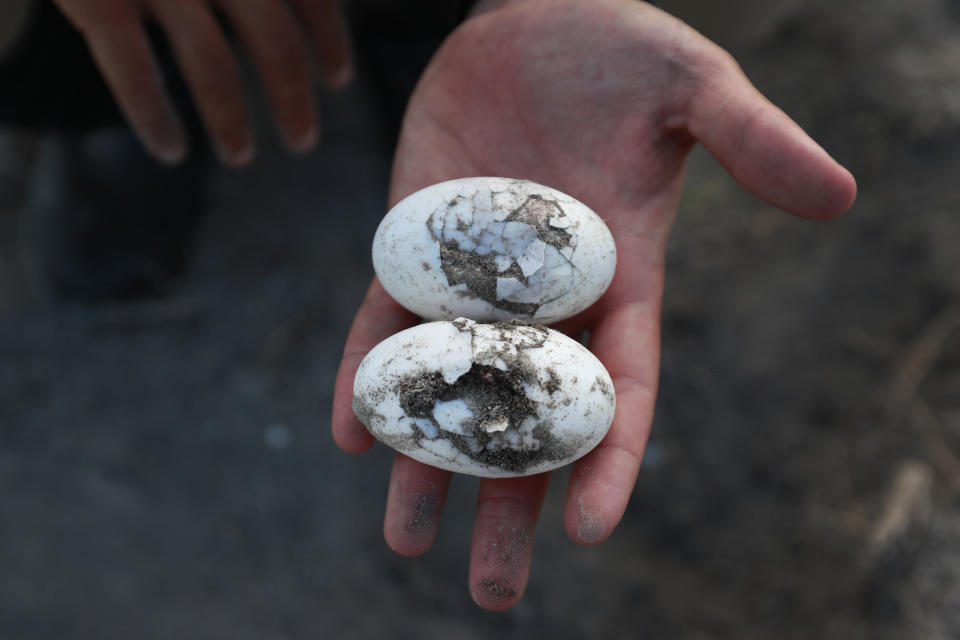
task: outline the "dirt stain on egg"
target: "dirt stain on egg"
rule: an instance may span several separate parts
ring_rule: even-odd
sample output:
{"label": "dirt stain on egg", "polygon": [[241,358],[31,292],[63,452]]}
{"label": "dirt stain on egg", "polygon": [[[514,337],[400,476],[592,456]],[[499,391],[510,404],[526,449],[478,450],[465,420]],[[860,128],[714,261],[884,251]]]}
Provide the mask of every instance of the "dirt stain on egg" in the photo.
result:
{"label": "dirt stain on egg", "polygon": [[[550,425],[539,421],[531,428],[527,418],[537,420],[536,407],[527,397],[523,385],[538,382],[524,367],[516,367],[503,371],[489,366],[474,364],[469,371],[451,384],[446,383],[439,372],[427,372],[404,379],[398,386],[400,404],[407,416],[426,420],[436,427],[436,437],[446,439],[458,451],[478,463],[520,474],[531,466],[541,462],[562,460],[569,455],[567,448],[551,435]],[[436,409],[439,404],[460,400],[464,403],[470,415],[460,423],[460,433],[443,428],[436,416]],[[418,447],[422,438],[428,437],[421,428],[414,427],[413,441]]]}
{"label": "dirt stain on egg", "polygon": [[[562,460],[570,456],[570,449],[551,434],[551,424],[538,416],[537,405],[528,398],[525,387],[542,386],[536,369],[524,352],[543,346],[550,334],[545,328],[517,321],[502,322],[485,325],[484,349],[479,348],[475,332],[479,326],[472,322],[457,320],[452,323],[462,332],[470,332],[475,361],[468,371],[449,384],[438,371],[410,375],[400,381],[397,390],[401,407],[407,416],[428,421],[434,428],[430,434],[415,426],[409,443],[420,447],[422,439],[428,437],[445,439],[460,453],[482,465],[520,474],[541,462]],[[437,410],[447,403],[462,403],[459,424],[441,424]],[[476,360],[503,362],[505,369],[477,363]],[[547,384],[556,383],[555,373]]]}
{"label": "dirt stain on egg", "polygon": [[[549,300],[541,299],[545,281],[552,281],[550,264],[564,264],[572,272],[570,258],[575,247],[574,237],[566,228],[572,224],[558,203],[538,195],[528,195],[522,204],[500,221],[491,216],[482,222],[474,209],[467,215],[462,209],[473,207],[473,201],[461,195],[448,202],[446,207],[432,214],[426,224],[431,236],[439,245],[441,269],[451,287],[462,284],[466,289],[460,295],[478,297],[495,307],[518,317],[532,318],[542,305],[565,295],[571,285],[551,282]],[[534,298],[535,300],[517,300],[510,297]],[[469,214],[470,223],[463,218]]]}

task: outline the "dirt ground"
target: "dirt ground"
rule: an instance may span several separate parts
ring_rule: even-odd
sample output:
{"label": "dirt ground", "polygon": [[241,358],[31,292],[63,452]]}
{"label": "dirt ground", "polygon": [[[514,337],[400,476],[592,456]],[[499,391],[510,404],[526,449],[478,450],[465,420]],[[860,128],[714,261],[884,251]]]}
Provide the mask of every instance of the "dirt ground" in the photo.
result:
{"label": "dirt ground", "polygon": [[7,132],[0,150],[0,637],[13,639],[326,638],[617,638],[947,639],[960,637],[960,192],[960,4],[955,0],[883,0],[747,2],[719,12],[715,3],[680,0],[663,4],[732,50],[752,80],[858,176],[861,197],[849,215],[825,224],[793,219],[741,191],[701,149],[691,157],[686,194],[669,254],[661,393],[651,442],[629,511],[610,541],[592,549],[576,547],[561,530],[562,472],[557,475],[539,526],[530,588],[521,605],[502,615],[476,608],[465,587],[475,480],[455,479],[437,547],[417,560],[395,557],[381,540],[382,515],[391,454],[381,446],[356,459],[335,449],[328,432],[333,377],[348,325],[370,276],[369,245],[385,204],[389,161],[367,79],[326,105],[327,142],[305,161],[270,151],[243,174],[220,172],[209,185],[212,208],[188,276],[172,296],[148,303],[87,308],[41,301],[31,294],[18,267],[17,212],[29,171],[30,144]]}

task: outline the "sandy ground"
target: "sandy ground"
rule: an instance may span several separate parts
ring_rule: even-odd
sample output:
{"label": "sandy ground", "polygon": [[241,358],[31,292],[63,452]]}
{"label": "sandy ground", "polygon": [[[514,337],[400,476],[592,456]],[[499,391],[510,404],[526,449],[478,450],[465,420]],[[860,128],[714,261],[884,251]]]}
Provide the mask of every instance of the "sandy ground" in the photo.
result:
{"label": "sandy ground", "polygon": [[699,149],[690,161],[688,187],[669,254],[661,394],[650,448],[627,516],[608,543],[587,550],[566,540],[560,523],[563,473],[558,474],[539,525],[531,584],[523,603],[507,614],[487,614],[472,604],[465,583],[475,480],[455,479],[437,546],[421,559],[401,559],[387,550],[380,531],[391,454],[381,446],[357,459],[338,452],[327,433],[333,377],[348,324],[370,277],[369,244],[385,203],[389,161],[367,80],[326,104],[327,143],[310,157],[298,161],[269,150],[248,172],[217,174],[209,185],[211,208],[189,275],[171,297],[149,303],[88,308],[43,303],[30,294],[17,264],[16,211],[29,170],[29,144],[0,146],[0,637],[21,639],[346,638],[960,638],[960,351],[960,37],[960,3],[948,0],[747,3],[732,15],[689,0],[664,4],[731,49],[756,84],[856,173],[862,194],[853,212],[829,224],[797,221],[744,193]]}

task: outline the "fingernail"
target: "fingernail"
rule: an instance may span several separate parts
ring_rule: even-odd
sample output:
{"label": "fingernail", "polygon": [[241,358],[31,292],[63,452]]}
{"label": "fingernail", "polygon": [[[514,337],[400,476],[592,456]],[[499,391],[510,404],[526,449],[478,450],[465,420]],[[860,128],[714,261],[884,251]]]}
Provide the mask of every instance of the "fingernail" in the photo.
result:
{"label": "fingernail", "polygon": [[334,89],[340,89],[345,87],[352,80],[354,72],[353,66],[349,62],[344,64],[339,68],[330,74],[328,81],[329,86]]}
{"label": "fingernail", "polygon": [[181,162],[187,155],[188,148],[185,133],[171,107],[166,112],[154,126],[141,126],[133,125],[133,130],[148,150],[161,162],[171,165]]}
{"label": "fingernail", "polygon": [[254,146],[248,145],[237,149],[232,150],[222,147],[218,147],[218,153],[223,164],[232,167],[242,167],[248,165],[252,160],[255,154]]}
{"label": "fingernail", "polygon": [[153,153],[163,164],[174,165],[179,163],[186,157],[187,151],[185,144],[175,144],[173,145],[154,148]]}
{"label": "fingernail", "polygon": [[135,128],[133,130],[143,146],[153,157],[164,164],[173,165],[182,161],[187,154],[187,146],[185,138],[177,127],[171,126],[162,131],[145,131]]}
{"label": "fingernail", "polygon": [[304,153],[308,152],[314,148],[318,139],[318,130],[316,126],[312,126],[305,131],[297,134],[289,135],[287,138],[286,144],[289,150],[295,153]]}

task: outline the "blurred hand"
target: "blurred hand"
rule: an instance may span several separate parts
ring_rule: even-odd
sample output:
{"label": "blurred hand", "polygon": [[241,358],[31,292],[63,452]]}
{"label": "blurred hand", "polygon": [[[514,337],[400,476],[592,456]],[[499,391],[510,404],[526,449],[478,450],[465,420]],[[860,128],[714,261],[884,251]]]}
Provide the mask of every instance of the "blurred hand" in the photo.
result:
{"label": "blurred hand", "polygon": [[[615,383],[618,409],[609,433],[597,448],[575,464],[567,491],[564,519],[567,532],[578,543],[590,545],[604,541],[621,519],[635,483],[651,425],[657,388],[665,246],[680,199],[685,157],[697,141],[703,143],[742,186],[776,206],[806,218],[825,219],[849,209],[857,191],[852,177],[752,86],[729,55],[679,21],[645,3],[629,0],[514,0],[466,21],[438,51],[411,98],[395,160],[390,203],[428,185],[455,177],[492,175],[531,179],[569,193],[597,211],[611,228],[618,247],[618,271],[609,289],[593,307],[558,327],[574,336],[589,328],[591,349],[607,367]],[[548,473],[527,478],[481,481],[472,542],[469,587],[475,600],[486,609],[507,609],[519,600],[527,584],[534,529],[547,487]],[[399,554],[414,555],[428,550],[434,539],[450,474],[397,455],[388,498],[385,526],[386,541]],[[338,377],[332,429],[338,446],[349,452],[364,452],[373,439],[351,413],[352,380],[360,360],[379,341],[417,321],[374,282],[353,324]]]}
{"label": "blurred hand", "polygon": [[318,136],[312,85],[311,48],[317,59],[322,78],[328,86],[337,87],[349,81],[351,66],[348,38],[336,0],[54,0],[85,37],[91,52],[125,115],[147,150],[161,161],[175,163],[187,153],[183,129],[165,89],[143,25],[145,20],[156,21],[168,40],[222,162],[240,166],[252,159],[254,150],[238,67],[230,45],[213,12],[216,8],[226,15],[262,80],[279,132],[286,146],[294,152],[310,150]]}

